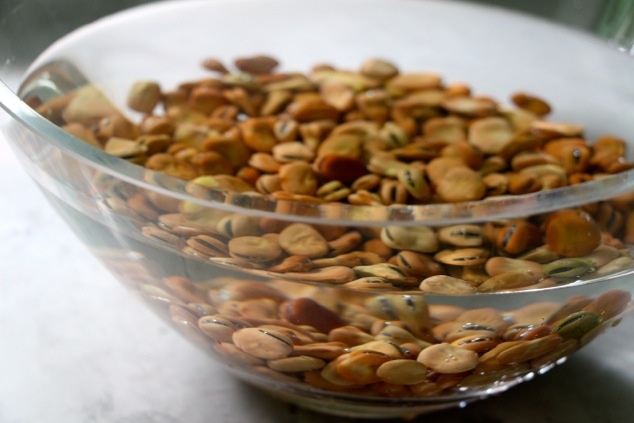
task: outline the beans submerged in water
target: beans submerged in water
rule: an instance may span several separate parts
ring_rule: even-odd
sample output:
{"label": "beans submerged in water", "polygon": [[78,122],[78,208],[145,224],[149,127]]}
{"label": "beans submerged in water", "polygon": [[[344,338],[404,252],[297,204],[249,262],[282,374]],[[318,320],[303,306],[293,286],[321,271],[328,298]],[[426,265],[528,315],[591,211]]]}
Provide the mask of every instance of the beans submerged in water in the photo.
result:
{"label": "beans submerged in water", "polygon": [[[170,314],[171,320],[189,336],[224,359],[258,375],[348,394],[408,397],[440,395],[495,383],[505,373],[510,379],[549,365],[571,353],[632,308],[628,291],[606,291],[594,298],[571,298],[563,303],[533,303],[519,309],[461,308],[443,301],[443,296],[490,296],[501,291],[536,290],[602,278],[633,269],[628,247],[634,237],[633,197],[629,195],[569,209],[498,220],[486,219],[440,226],[425,224],[424,206],[444,204],[451,213],[470,206],[470,202],[532,193],[589,181],[632,168],[626,160],[625,141],[605,136],[593,143],[578,124],[546,121],[551,105],[526,91],[511,95],[517,109],[508,109],[489,97],[472,95],[469,86],[444,82],[442,75],[430,72],[403,72],[384,59],[367,60],[357,72],[321,66],[306,74],[277,72],[278,61],[265,55],[236,61],[237,74],[216,59],[204,62],[215,77],[181,84],[169,92],[149,80],[132,86],[128,99],[130,108],[145,115],[138,125],[128,120],[94,89],[77,90],[72,99],[39,107],[41,112],[86,141],[120,158],[185,181],[185,190],[195,198],[227,203],[214,211],[194,201],[182,201],[120,185],[106,177],[95,182],[105,187],[101,211],[129,221],[140,237],[195,267],[218,266],[230,276],[200,281],[170,278],[138,287],[141,297]],[[356,219],[390,222],[381,226],[355,224]],[[233,272],[253,276],[254,280],[239,280]],[[270,213],[251,213],[263,204]],[[335,221],[348,212],[346,226]]]}
{"label": "beans submerged in water", "polygon": [[[354,292],[340,293],[340,288],[300,287],[296,282],[279,280],[262,282],[223,277],[199,283],[180,276],[181,285],[203,289],[198,297],[212,299],[213,304],[196,304],[187,309],[176,305],[191,298],[191,291],[176,290],[180,298],[152,285],[144,286],[144,292],[152,294],[152,301],[170,302],[170,313],[177,312],[181,320],[199,321],[197,326],[178,325],[193,340],[213,349],[223,359],[244,369],[296,384],[306,384],[315,388],[360,395],[369,394],[361,388],[375,389],[386,384],[393,386],[391,397],[412,397],[463,392],[497,383],[501,374],[519,377],[553,363],[575,351],[604,328],[619,319],[631,304],[631,293],[619,290],[607,291],[595,298],[573,297],[562,303],[553,302],[533,303],[516,309],[500,310],[493,308],[464,308],[428,303],[424,295]],[[455,293],[464,294],[456,287]]]}

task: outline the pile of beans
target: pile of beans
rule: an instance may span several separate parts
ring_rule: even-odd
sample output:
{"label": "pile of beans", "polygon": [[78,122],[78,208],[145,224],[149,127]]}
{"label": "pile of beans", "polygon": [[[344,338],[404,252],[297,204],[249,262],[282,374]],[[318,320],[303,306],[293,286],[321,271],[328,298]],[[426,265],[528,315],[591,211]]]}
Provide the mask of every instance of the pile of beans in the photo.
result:
{"label": "pile of beans", "polygon": [[[131,86],[127,106],[143,115],[138,125],[128,120],[93,86],[84,87],[67,96],[39,105],[36,110],[74,135],[114,155],[188,182],[188,190],[197,197],[208,197],[210,189],[278,199],[281,213],[289,202],[390,206],[452,203],[531,193],[589,181],[632,168],[626,158],[626,142],[608,135],[589,143],[581,126],[545,120],[552,107],[539,97],[521,92],[510,96],[516,107],[505,107],[489,97],[473,94],[466,84],[444,82],[439,74],[428,72],[402,72],[386,60],[367,59],[357,71],[340,70],[328,65],[317,65],[307,74],[274,72],[279,62],[265,55],[235,60],[236,72],[230,72],[217,60],[206,60],[204,66],[218,76],[181,84],[173,91],[163,91],[156,82],[142,81]],[[369,228],[303,224],[211,210],[127,187],[109,190],[106,206],[127,216],[134,215],[144,221],[141,230],[145,237],[185,254],[259,275],[377,290],[417,288],[431,294],[461,294],[550,287],[577,280],[597,278],[632,267],[626,244],[634,242],[634,193],[572,209],[521,218],[437,227],[429,226]]]}
{"label": "pile of beans", "polygon": [[489,307],[471,308],[427,303],[423,295],[384,294],[355,295],[340,289],[327,289],[280,281],[264,282],[224,277],[199,282],[180,276],[170,276],[156,285],[141,285],[139,290],[143,298],[160,307],[186,336],[217,355],[228,364],[258,375],[326,390],[368,396],[393,397],[424,397],[484,389],[546,367],[577,350],[607,328],[616,324],[629,305],[632,296],[626,291],[610,289],[597,297],[573,296],[562,302],[534,302],[519,308],[504,311]]}
{"label": "pile of beans", "polygon": [[[552,365],[615,324],[631,306],[630,292],[599,287],[600,281],[634,269],[628,245],[634,242],[634,193],[579,207],[522,217],[441,226],[389,224],[383,226],[294,223],[282,215],[296,204],[378,206],[374,211],[400,206],[465,202],[532,193],[590,181],[630,169],[625,141],[606,135],[590,142],[580,125],[547,121],[550,105],[534,95],[520,92],[510,96],[514,107],[506,107],[489,97],[473,94],[465,83],[445,83],[438,73],[401,71],[387,60],[366,60],[356,72],[319,64],[306,74],[275,72],[278,61],[265,55],[235,60],[233,73],[216,59],[203,62],[215,76],[166,91],[150,80],[132,85],[127,106],[143,116],[137,124],[127,118],[94,86],[86,86],[68,95],[42,104],[28,100],[41,114],[79,138],[111,154],[187,182],[186,188],[194,197],[207,198],[218,191],[277,200],[279,218],[209,208],[150,192],[105,175],[94,180],[103,212],[116,214],[131,237],[151,243],[178,260],[145,269],[151,280],[136,281],[127,268],[122,271],[143,298],[159,308],[183,333],[233,366],[267,377],[334,392],[380,397],[428,397],[489,388]],[[596,297],[575,295],[562,302],[531,302],[520,308],[460,307],[443,297],[550,288],[582,280],[597,281]],[[182,258],[210,265],[207,280],[191,280],[189,263]],[[237,270],[242,277],[217,277],[226,269]]]}

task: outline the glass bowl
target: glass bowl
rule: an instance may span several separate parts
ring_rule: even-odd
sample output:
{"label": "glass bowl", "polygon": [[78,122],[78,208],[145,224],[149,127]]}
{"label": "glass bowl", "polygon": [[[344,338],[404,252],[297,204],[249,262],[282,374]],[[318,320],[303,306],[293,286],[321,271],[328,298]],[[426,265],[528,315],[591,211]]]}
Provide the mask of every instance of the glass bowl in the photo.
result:
{"label": "glass bowl", "polygon": [[[77,7],[74,32],[44,26],[29,39],[3,36],[0,75],[5,82],[18,78],[20,84],[0,85],[0,103],[13,119],[2,128],[20,161],[68,225],[119,280],[177,330],[242,379],[302,407],[353,417],[406,417],[465,404],[498,393],[545,372],[619,322],[632,310],[634,218],[634,186],[630,143],[634,134],[634,60],[622,50],[580,31],[500,9],[453,2],[364,0],[298,2],[288,0],[190,1],[157,2],[121,11]],[[7,31],[29,18],[34,5],[25,1],[2,26]]]}

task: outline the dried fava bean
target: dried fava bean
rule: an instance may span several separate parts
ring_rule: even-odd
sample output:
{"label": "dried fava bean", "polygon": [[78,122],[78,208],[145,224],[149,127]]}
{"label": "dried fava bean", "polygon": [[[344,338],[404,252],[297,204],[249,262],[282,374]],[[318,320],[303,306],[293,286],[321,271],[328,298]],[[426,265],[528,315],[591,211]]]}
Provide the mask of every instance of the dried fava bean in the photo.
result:
{"label": "dried fava bean", "polygon": [[364,385],[377,382],[381,379],[376,373],[378,368],[383,364],[390,361],[390,357],[377,351],[367,350],[357,350],[341,356],[337,359],[339,362],[336,368],[337,374],[345,380],[354,384]]}
{"label": "dried fava bean", "polygon": [[243,58],[239,58],[234,61],[235,66],[241,71],[251,74],[257,75],[268,74],[272,72],[279,64],[277,60],[269,56],[263,55],[258,55],[256,56]]}
{"label": "dried fava bean", "polygon": [[559,159],[562,166],[565,170],[566,174],[583,173],[587,171],[589,164],[591,153],[590,149],[583,139],[569,138],[550,140],[544,146],[544,151],[548,154],[550,154]]}
{"label": "dried fava bean", "polygon": [[381,230],[381,240],[389,247],[401,250],[408,250],[426,253],[434,252],[438,250],[438,240],[436,234],[433,229],[425,226],[408,227],[394,226],[387,226]]}
{"label": "dried fava bean", "polygon": [[321,268],[333,266],[342,266],[354,268],[355,266],[359,266],[362,264],[362,260],[358,257],[354,255],[345,254],[339,256],[316,259],[312,261],[315,268]]}
{"label": "dried fava bean", "polygon": [[425,254],[412,251],[400,251],[395,257],[395,264],[401,268],[409,275],[424,277],[428,277],[436,275],[440,275],[444,274],[444,270],[442,266],[430,256]]}
{"label": "dried fava bean", "polygon": [[282,253],[280,246],[275,242],[263,237],[255,236],[242,236],[231,239],[228,244],[229,253],[232,257],[250,260],[256,262],[268,262],[277,259]]}
{"label": "dried fava bean", "polygon": [[144,165],[149,169],[164,173],[170,176],[186,180],[191,180],[197,177],[198,174],[192,165],[184,161],[176,159],[174,156],[164,153],[159,153],[151,156]]}
{"label": "dried fava bean", "polygon": [[143,113],[151,113],[158,103],[161,98],[161,88],[158,83],[151,81],[140,81],[134,83],[128,93],[127,102],[127,106],[133,110]]}
{"label": "dried fava bean", "polygon": [[276,318],[277,316],[278,303],[273,300],[264,298],[258,298],[260,299],[255,299],[240,301],[229,301],[223,302],[218,305],[218,312],[226,316],[234,314],[244,319],[269,320]]}
{"label": "dried fava bean", "polygon": [[488,117],[476,120],[469,125],[468,136],[469,143],[475,146],[481,151],[486,154],[498,154],[506,145],[510,143],[513,137],[512,129],[507,120],[499,117]]}
{"label": "dried fava bean", "polygon": [[538,191],[542,189],[542,184],[540,178],[532,174],[524,173],[515,173],[508,175],[508,192],[513,195],[519,195],[526,194]]}
{"label": "dried fava bean", "polygon": [[423,170],[418,168],[411,167],[409,168],[400,169],[397,173],[397,177],[402,185],[413,198],[423,201],[429,199],[431,192],[429,185],[425,179]]}
{"label": "dried fava bean", "polygon": [[516,255],[537,247],[542,244],[541,231],[533,224],[523,220],[509,223],[498,231],[496,239],[496,244],[499,249],[507,253]]}
{"label": "dried fava bean", "polygon": [[282,190],[282,187],[280,177],[277,173],[273,175],[261,175],[258,179],[256,183],[256,188],[258,192],[265,194],[271,194]]}
{"label": "dried fava bean", "polygon": [[261,229],[259,225],[259,218],[252,216],[237,214],[232,214],[234,215],[227,216],[221,219],[218,223],[217,229],[219,233],[230,238],[244,236],[257,236],[261,235]]}
{"label": "dried fava bean", "polygon": [[273,125],[274,121],[267,117],[263,118],[251,118],[243,122],[241,122],[239,126],[244,144],[252,150],[259,152],[263,152],[270,153],[277,143],[278,142],[273,131]]}
{"label": "dried fava bean", "polygon": [[288,226],[281,231],[278,242],[284,251],[291,255],[299,255],[311,258],[321,257],[327,254],[330,248],[327,241],[318,231],[308,224],[296,223]]}
{"label": "dried fava bean", "polygon": [[378,135],[384,142],[388,144],[389,148],[395,148],[402,147],[406,145],[411,141],[407,133],[398,125],[392,121],[388,121],[383,125],[379,131]]}
{"label": "dried fava bean", "polygon": [[434,139],[429,140],[425,139],[421,140],[414,137],[413,141],[401,147],[395,148],[390,150],[390,153],[394,155],[397,159],[406,162],[418,161],[419,163],[428,161],[433,159],[439,157],[446,144],[445,142]]}
{"label": "dried fava bean", "polygon": [[481,176],[476,172],[467,167],[456,167],[448,169],[435,185],[436,193],[443,201],[451,203],[481,200],[486,193],[487,188],[483,181]]}
{"label": "dried fava bean", "polygon": [[301,355],[318,358],[325,360],[332,360],[341,355],[347,352],[348,348],[346,344],[339,342],[313,342],[315,343],[304,345],[295,345],[293,354]]}
{"label": "dried fava bean", "polygon": [[335,202],[340,201],[344,199],[349,196],[352,192],[349,188],[344,185],[339,181],[336,180],[327,182],[318,188],[315,194],[317,197],[330,202]]}
{"label": "dried fava bean", "polygon": [[256,327],[266,330],[274,330],[290,337],[295,346],[309,344],[316,341],[316,337],[311,333],[303,328],[274,318],[272,319],[260,319],[246,318],[255,324],[265,321],[272,321],[278,324],[260,324]]}
{"label": "dried fava bean", "polygon": [[384,363],[378,367],[377,372],[378,377],[385,382],[398,385],[408,385],[423,382],[427,376],[427,369],[425,365],[417,361],[404,359],[396,359]]}
{"label": "dried fava bean", "polygon": [[508,313],[508,316],[516,323],[527,325],[540,325],[547,321],[553,313],[557,311],[560,307],[560,304],[555,302],[539,302],[537,303],[532,303]]}
{"label": "dried fava bean", "polygon": [[460,247],[477,247],[481,246],[483,241],[482,234],[482,228],[477,225],[470,225],[466,224],[464,225],[460,225],[448,226],[441,228],[437,231],[439,241],[445,243]]}
{"label": "dried fava bean", "polygon": [[377,317],[389,320],[400,320],[416,336],[423,337],[427,337],[430,324],[429,309],[423,295],[403,295],[394,294],[377,296],[366,301],[366,305],[369,311]]}
{"label": "dried fava bean", "polygon": [[631,300],[631,295],[629,292],[621,290],[610,290],[605,292],[583,308],[583,311],[588,311],[593,312],[600,316],[603,320],[607,320],[616,316],[617,316],[626,310]]}
{"label": "dried fava bean", "polygon": [[333,80],[329,81],[325,81],[319,85],[319,91],[322,98],[325,102],[339,111],[344,112],[348,111],[354,108],[355,104],[355,91],[348,84]]}
{"label": "dried fava bean", "polygon": [[338,120],[339,116],[339,111],[319,98],[308,98],[304,99],[294,100],[287,108],[287,110],[294,119],[301,123],[319,120]]}
{"label": "dried fava bean", "polygon": [[362,63],[360,69],[360,73],[368,77],[376,79],[383,81],[393,77],[398,74],[398,69],[391,63],[387,61],[380,59],[368,59]]}
{"label": "dried fava bean", "polygon": [[528,287],[540,281],[544,276],[540,273],[535,273],[529,270],[521,272],[517,271],[505,272],[497,274],[488,279],[478,286],[477,289],[480,292],[491,292]]}
{"label": "dried fava bean", "polygon": [[374,174],[368,174],[360,177],[351,184],[351,190],[356,191],[363,190],[370,191],[377,187],[381,182],[382,178],[378,175]]}
{"label": "dried fava bean", "polygon": [[450,170],[454,168],[461,167],[468,167],[461,158],[448,156],[450,157],[438,157],[431,160],[429,162],[425,168],[425,172],[427,176],[433,185],[437,185],[444,177],[446,173]]}
{"label": "dried fava bean", "polygon": [[98,123],[101,119],[120,113],[108,99],[100,89],[93,85],[88,85],[75,91],[72,96],[61,100],[63,109],[61,113],[61,117],[65,123],[80,123],[87,126],[91,126]]}
{"label": "dried fava bean", "polygon": [[313,357],[299,355],[301,356],[296,356],[288,357],[267,361],[267,366],[274,370],[287,373],[292,373],[303,372],[322,369],[326,364],[325,360]]}
{"label": "dried fava bean", "polygon": [[280,313],[283,318],[289,322],[298,325],[306,325],[311,326],[323,333],[328,333],[333,329],[346,325],[336,313],[311,299],[302,297],[285,302],[280,307]]}
{"label": "dried fava bean", "polygon": [[503,317],[499,311],[493,308],[487,308],[482,308],[466,310],[456,317],[454,321],[457,322],[464,322],[463,329],[474,330],[484,329],[497,332],[503,330],[508,326],[508,322]]}
{"label": "dried fava bean", "polygon": [[374,341],[374,337],[358,328],[353,326],[342,326],[331,330],[328,334],[328,342],[342,342],[349,346],[355,346]]}
{"label": "dried fava bean", "polygon": [[315,266],[313,262],[308,257],[304,256],[296,255],[286,257],[279,263],[269,268],[269,272],[277,272],[281,273],[292,272],[302,272],[313,269]]}
{"label": "dried fava bean", "polygon": [[451,96],[443,101],[442,107],[448,111],[457,114],[458,116],[471,117],[483,117],[491,115],[495,113],[498,105],[490,99],[464,96]]}
{"label": "dried fava bean", "polygon": [[370,351],[379,353],[388,357],[391,359],[396,359],[403,358],[403,352],[398,345],[390,341],[380,340],[375,341],[371,341],[367,343],[359,345],[349,348],[350,352],[363,351]]}
{"label": "dried fava bean", "polygon": [[441,251],[434,255],[434,259],[445,264],[457,266],[473,266],[483,264],[486,262],[489,256],[489,250],[482,248],[462,248],[464,249],[445,250]]}
{"label": "dried fava bean", "polygon": [[129,159],[142,155],[147,152],[147,147],[137,141],[116,137],[110,137],[103,146],[104,151],[118,157]]}
{"label": "dried fava bean", "polygon": [[358,158],[344,155],[330,154],[319,156],[315,162],[316,171],[319,175],[328,181],[337,180],[343,183],[348,184],[353,182],[367,173],[368,171],[364,162]]}
{"label": "dried fava bean", "polygon": [[256,328],[242,328],[233,333],[232,338],[233,342],[239,349],[252,356],[267,360],[278,359],[286,357],[293,351],[293,342],[288,336],[272,330],[267,330]]}
{"label": "dried fava bean", "polygon": [[223,65],[221,61],[215,58],[208,58],[210,59],[205,59],[201,64],[205,69],[223,74],[229,73],[229,72],[225,66]]}
{"label": "dried fava bean", "polygon": [[314,171],[311,165],[305,162],[292,162],[281,166],[279,170],[280,183],[283,190],[294,194],[307,195],[311,196],[315,194],[318,182]]}
{"label": "dried fava bean", "polygon": [[217,315],[203,316],[198,320],[198,326],[202,332],[217,342],[231,342],[233,334],[239,329],[251,327],[250,324],[242,320],[235,318],[228,318],[227,316]]}
{"label": "dried fava bean", "polygon": [[295,161],[302,161],[311,162],[315,156],[315,152],[302,142],[283,142],[285,143],[278,144],[273,147],[272,152],[273,157],[278,161],[284,163]]}
{"label": "dried fava bean", "polygon": [[231,283],[224,286],[218,290],[218,297],[225,301],[235,300],[240,301],[252,299],[270,299],[279,302],[285,301],[288,299],[286,295],[278,289],[273,286],[256,281],[237,279],[239,280],[231,280]]}
{"label": "dried fava bean", "polygon": [[389,291],[395,289],[394,285],[386,279],[378,277],[362,277],[354,280],[343,284],[344,287],[357,290],[384,291]]}
{"label": "dried fava bean", "polygon": [[481,265],[457,267],[459,268],[451,267],[449,269],[449,273],[466,281],[475,286],[479,285],[489,278],[489,276],[486,272],[483,265],[479,264]]}
{"label": "dried fava bean", "polygon": [[[342,355],[337,357],[333,360],[328,363],[325,367],[320,370],[320,376],[329,384],[331,384],[335,387],[350,387],[356,385],[352,382],[347,380],[341,377],[338,372],[337,369],[340,363],[342,363],[348,354],[348,353]],[[332,390],[334,389],[329,387],[328,389]]]}
{"label": "dried fava bean", "polygon": [[489,276],[494,276],[501,273],[510,272],[532,272],[538,274],[543,272],[543,265],[537,262],[532,261],[499,256],[488,259],[485,265],[485,270]]}
{"label": "dried fava bean", "polygon": [[567,339],[571,338],[576,339],[580,338],[600,324],[602,320],[601,316],[591,311],[581,311],[571,314],[555,323],[552,328],[552,333]]}
{"label": "dried fava bean", "polygon": [[460,373],[472,370],[478,365],[479,356],[474,352],[446,343],[442,343],[433,345],[422,350],[416,360],[421,363],[431,370],[438,373],[445,374],[451,374]]}
{"label": "dried fava bean", "polygon": [[342,235],[338,238],[332,240],[327,243],[330,249],[330,254],[333,256],[341,256],[353,250],[360,244],[362,240],[362,236],[359,232],[355,231],[351,231]]}
{"label": "dried fava bean", "polygon": [[590,260],[577,258],[562,258],[543,265],[543,273],[548,276],[555,277],[577,277],[592,271],[594,270],[593,264]]}
{"label": "dried fava bean", "polygon": [[438,88],[441,84],[442,79],[440,75],[433,73],[400,73],[387,81],[385,85],[386,90],[392,94],[398,96],[410,92],[429,89]]}
{"label": "dried fava bean", "polygon": [[290,279],[305,282],[316,282],[323,283],[344,284],[352,281],[357,278],[354,270],[348,267],[339,265],[334,265],[301,272],[288,272],[276,275],[285,279]]}
{"label": "dried fava bean", "polygon": [[532,134],[540,138],[548,140],[556,138],[573,137],[580,137],[583,133],[583,128],[580,126],[572,124],[551,122],[542,120],[538,120],[531,123],[530,130]]}
{"label": "dried fava bean", "polygon": [[450,343],[454,346],[472,351],[478,354],[482,354],[490,350],[496,346],[500,342],[494,334],[484,334],[481,333],[477,334],[467,335]]}
{"label": "dried fava bean", "polygon": [[466,295],[475,293],[476,289],[466,281],[461,279],[445,275],[438,275],[429,277],[423,280],[420,285],[420,289],[424,292],[436,294],[455,295]]}
{"label": "dried fava bean", "polygon": [[229,254],[229,250],[224,242],[211,236],[203,235],[198,235],[187,239],[187,244],[197,252],[208,257],[225,257]]}
{"label": "dried fava bean", "polygon": [[397,177],[400,172],[410,168],[409,164],[392,158],[382,153],[375,153],[370,158],[367,167],[368,170],[374,173],[392,178]]}
{"label": "dried fava bean", "polygon": [[501,352],[497,355],[497,359],[500,363],[505,364],[526,362],[552,352],[554,350],[562,343],[562,337],[556,334],[551,334],[546,336],[522,342],[507,349]]}
{"label": "dried fava bean", "polygon": [[353,269],[359,277],[380,277],[392,282],[401,282],[407,280],[407,276],[404,271],[400,267],[386,263],[380,263],[378,264],[363,266],[355,266]]}
{"label": "dried fava bean", "polygon": [[599,229],[595,222],[588,215],[571,210],[556,212],[551,215],[546,224],[545,238],[548,249],[562,256],[567,257],[583,256],[589,253],[599,246],[601,239],[601,234]]}
{"label": "dried fava bean", "polygon": [[550,251],[546,246],[542,246],[526,252],[518,256],[517,255],[517,259],[536,262],[537,263],[544,264],[560,258],[560,256],[554,252]]}
{"label": "dried fava bean", "polygon": [[182,246],[183,240],[179,237],[171,233],[158,228],[149,226],[142,228],[142,234],[146,237],[152,240],[172,246]]}
{"label": "dried fava bean", "polygon": [[592,276],[597,277],[613,274],[627,269],[628,270],[632,268],[632,264],[634,264],[634,260],[630,257],[622,256],[624,257],[619,257],[611,261],[598,269],[592,273]]}
{"label": "dried fava bean", "polygon": [[523,92],[519,92],[512,95],[511,99],[515,105],[522,109],[528,110],[538,116],[542,116],[550,113],[551,109],[549,105],[543,100],[531,94]]}
{"label": "dried fava bean", "polygon": [[548,319],[546,323],[552,326],[553,323],[556,323],[566,318],[571,314],[576,313],[580,311],[587,305],[592,302],[592,299],[581,295],[577,295],[567,298],[566,300]]}
{"label": "dried fava bean", "polygon": [[380,191],[379,191],[382,201],[385,205],[398,204],[405,204],[408,196],[408,192],[404,186],[398,181],[388,179],[384,179],[381,183]]}
{"label": "dried fava bean", "polygon": [[377,341],[388,341],[400,345],[408,343],[411,344],[416,344],[423,348],[432,345],[417,338],[409,331],[390,322],[383,322],[379,321],[381,324],[378,330],[373,327],[372,333],[374,334]]}
{"label": "dried fava bean", "polygon": [[466,132],[467,126],[465,121],[461,118],[450,116],[451,117],[432,118],[424,122],[422,130],[424,136],[440,140],[451,143],[463,141],[467,140]]}

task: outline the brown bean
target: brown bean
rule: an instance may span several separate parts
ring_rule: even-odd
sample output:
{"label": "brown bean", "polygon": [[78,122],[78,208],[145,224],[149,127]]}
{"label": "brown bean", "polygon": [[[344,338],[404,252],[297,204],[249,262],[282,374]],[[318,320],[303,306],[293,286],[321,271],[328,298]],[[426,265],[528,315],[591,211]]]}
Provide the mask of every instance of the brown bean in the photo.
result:
{"label": "brown bean", "polygon": [[283,318],[291,323],[299,325],[308,325],[313,327],[319,331],[326,334],[335,329],[345,324],[336,313],[309,298],[298,298],[296,299],[287,301],[280,306],[280,311]]}
{"label": "brown bean", "polygon": [[316,175],[311,165],[305,162],[293,162],[280,166],[279,173],[280,183],[283,190],[294,194],[307,195],[311,196],[315,194],[318,184]]}
{"label": "brown bean", "polygon": [[233,342],[239,349],[252,356],[268,360],[284,358],[288,356],[293,350],[293,342],[288,336],[272,330],[267,330],[256,328],[242,328],[233,333],[232,338]]}
{"label": "brown bean", "polygon": [[329,250],[328,243],[319,232],[309,225],[300,223],[296,223],[288,226],[280,232],[279,244],[288,254],[304,256],[311,258],[321,257],[327,254]]}
{"label": "brown bean", "polygon": [[601,243],[601,236],[599,228],[589,215],[570,210],[553,213],[547,223],[545,236],[547,247],[552,251],[564,257],[573,257],[588,254],[596,248]]}
{"label": "brown bean", "polygon": [[417,361],[421,363],[431,370],[439,373],[446,374],[462,373],[474,369],[478,363],[478,356],[475,352],[445,343],[433,345],[422,350],[418,356]]}
{"label": "brown bean", "polygon": [[519,92],[512,95],[511,100],[519,107],[526,110],[530,111],[536,115],[541,116],[548,114],[551,110],[550,106],[543,100],[531,94],[523,92]]}
{"label": "brown bean", "polygon": [[251,260],[255,262],[268,262],[277,259],[282,253],[280,246],[276,243],[263,237],[255,236],[242,236],[231,239],[228,244],[229,253],[232,257]]}

